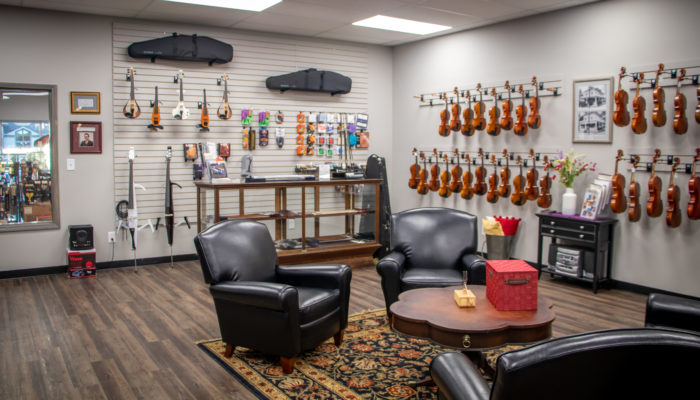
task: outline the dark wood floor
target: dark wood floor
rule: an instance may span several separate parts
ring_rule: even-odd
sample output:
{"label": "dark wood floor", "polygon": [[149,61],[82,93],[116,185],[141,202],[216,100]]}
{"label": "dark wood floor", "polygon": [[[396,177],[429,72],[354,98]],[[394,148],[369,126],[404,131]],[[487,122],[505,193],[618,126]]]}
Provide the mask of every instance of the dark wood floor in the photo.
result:
{"label": "dark wood floor", "polygon": [[[197,398],[254,398],[222,368],[194,345],[196,340],[220,337],[212,300],[197,262],[177,262],[174,268],[164,264],[140,268],[137,274],[131,268],[99,270],[97,278],[70,280],[63,275],[41,276],[0,281],[0,399],[144,398],[148,399]],[[539,285],[540,292],[552,300],[557,317],[554,323],[554,336],[562,336],[585,331],[623,327],[643,326],[645,296],[614,290],[601,289],[595,296],[588,287],[543,278]],[[373,267],[353,269],[351,312],[384,307],[378,276]]]}

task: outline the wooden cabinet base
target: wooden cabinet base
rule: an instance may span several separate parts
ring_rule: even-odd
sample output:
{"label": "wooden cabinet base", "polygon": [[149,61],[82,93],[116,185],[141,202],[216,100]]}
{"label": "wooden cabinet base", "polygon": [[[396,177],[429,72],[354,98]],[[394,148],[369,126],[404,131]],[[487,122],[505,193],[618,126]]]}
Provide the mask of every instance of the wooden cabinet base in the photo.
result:
{"label": "wooden cabinet base", "polygon": [[372,265],[374,252],[382,246],[378,243],[373,242],[369,243],[351,244],[345,245],[302,249],[288,250],[278,250],[279,265],[289,265],[319,263],[340,263],[349,265],[353,267]]}

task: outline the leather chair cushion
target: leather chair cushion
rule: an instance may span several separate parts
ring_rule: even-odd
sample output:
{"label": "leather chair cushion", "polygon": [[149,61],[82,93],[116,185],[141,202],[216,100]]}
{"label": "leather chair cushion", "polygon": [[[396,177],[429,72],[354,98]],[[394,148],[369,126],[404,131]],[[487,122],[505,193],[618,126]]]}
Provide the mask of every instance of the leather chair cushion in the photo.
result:
{"label": "leather chair cushion", "polygon": [[405,291],[416,288],[427,287],[441,287],[458,285],[462,285],[462,275],[461,271],[453,269],[412,268],[405,271],[401,281]]}
{"label": "leather chair cushion", "polygon": [[300,322],[302,325],[317,320],[334,311],[340,307],[340,291],[337,289],[325,289],[305,287],[297,287],[299,303],[300,317]]}

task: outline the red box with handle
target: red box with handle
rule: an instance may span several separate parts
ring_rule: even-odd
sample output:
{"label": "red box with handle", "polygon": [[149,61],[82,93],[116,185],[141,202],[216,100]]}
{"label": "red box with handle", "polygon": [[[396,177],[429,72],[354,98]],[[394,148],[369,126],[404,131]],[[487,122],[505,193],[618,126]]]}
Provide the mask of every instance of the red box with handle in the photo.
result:
{"label": "red box with handle", "polygon": [[498,311],[510,311],[537,310],[538,297],[537,288],[538,273],[536,269],[530,266],[524,260],[486,260],[486,294],[488,299]]}

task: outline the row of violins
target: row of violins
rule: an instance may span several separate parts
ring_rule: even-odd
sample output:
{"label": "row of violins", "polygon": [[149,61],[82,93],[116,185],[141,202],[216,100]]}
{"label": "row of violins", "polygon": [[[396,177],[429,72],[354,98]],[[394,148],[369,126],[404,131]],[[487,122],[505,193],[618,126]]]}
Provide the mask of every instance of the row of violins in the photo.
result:
{"label": "row of violins", "polygon": [[[547,208],[551,206],[552,200],[550,192],[551,183],[555,176],[549,174],[550,163],[547,155],[544,155],[544,167],[546,174],[538,181],[539,174],[535,166],[535,152],[530,150],[529,157],[532,161],[532,167],[524,174],[522,157],[518,155],[516,161],[520,173],[514,176],[512,191],[510,183],[511,173],[509,163],[510,155],[507,149],[502,150],[505,163],[499,174],[498,168],[500,164],[493,153],[490,158],[493,168],[493,172],[488,178],[488,185],[486,181],[487,170],[484,164],[485,156],[483,151],[480,147],[477,156],[480,160],[480,164],[472,174],[470,156],[466,153],[460,153],[458,149],[454,150],[456,162],[450,171],[448,153],[442,153],[445,168],[441,173],[439,164],[440,158],[436,149],[433,150],[435,164],[430,167],[428,174],[427,159],[424,152],[418,152],[414,147],[413,154],[415,161],[410,168],[409,188],[416,189],[419,194],[424,195],[431,191],[437,192],[440,196],[445,198],[450,197],[452,193],[458,193],[464,200],[469,200],[475,195],[481,196],[485,194],[488,203],[496,203],[499,198],[510,199],[511,203],[518,206],[524,205],[528,200],[537,202],[538,207]],[[460,164],[461,158],[468,167],[465,173]],[[423,165],[421,169],[419,157]]]}
{"label": "row of violins", "polygon": [[485,131],[492,136],[498,136],[502,130],[508,131],[513,130],[514,134],[521,136],[527,135],[528,128],[537,129],[541,126],[539,90],[536,77],[532,76],[532,84],[535,88],[535,97],[529,98],[530,111],[529,115],[525,101],[526,95],[522,84],[517,88],[521,96],[521,104],[515,108],[516,119],[512,117],[513,105],[510,92],[514,91],[507,80],[504,84],[508,95],[507,100],[502,101],[503,115],[498,106],[500,95],[497,95],[495,87],[491,89],[491,95],[494,100],[494,104],[489,111],[489,119],[488,124],[484,115],[486,110],[480,83],[476,85],[480,101],[476,101],[472,111],[472,99],[469,89],[464,95],[467,105],[462,112],[460,102],[460,91],[455,87],[456,100],[451,108],[451,115],[448,107],[447,94],[443,92],[442,97],[445,101],[445,109],[441,110],[440,115],[439,135],[445,137],[450,135],[451,131],[460,132],[466,136],[471,136],[477,131]]}
{"label": "row of violins", "polygon": [[[636,84],[636,93],[633,103],[634,114],[631,119],[627,107],[629,97],[627,93],[621,86],[622,79],[630,75],[626,73],[626,68],[622,66],[618,81],[618,88],[614,97],[616,106],[613,116],[613,122],[618,126],[622,127],[626,126],[631,122],[632,132],[643,135],[647,129],[647,120],[645,115],[646,101],[644,97],[640,96],[640,85],[645,82],[644,73],[634,74],[633,79]],[[683,67],[677,77],[677,88],[674,100],[673,131],[677,134],[685,134],[688,129],[688,119],[686,115],[686,109],[687,103],[685,95],[680,91],[681,85],[686,76],[686,71]],[[664,90],[659,83],[662,75],[669,72],[664,70],[664,64],[659,64],[655,80],[652,80],[653,98],[652,122],[657,128],[665,125],[667,121],[667,116],[664,108],[665,96]],[[700,124],[700,85],[697,90],[698,103],[695,110],[695,121]]]}
{"label": "row of violins", "polygon": [[[141,109],[135,99],[134,82],[135,80],[133,67],[129,67],[127,74],[127,78],[130,82],[130,98],[125,105],[123,109],[123,115],[131,120],[139,117],[141,113]],[[180,120],[188,119],[190,114],[189,110],[185,107],[183,86],[184,74],[181,69],[174,79],[175,83],[179,82],[179,100],[172,112],[173,118]],[[224,84],[224,89],[223,100],[217,111],[219,118],[223,120],[229,120],[232,116],[232,110],[229,104],[227,84],[229,79],[225,73],[220,79]],[[158,93],[158,88],[156,85],[155,90],[155,97],[152,103],[152,111],[151,124],[147,127],[154,131],[162,129]],[[201,103],[201,111],[200,122],[197,126],[202,131],[209,131],[210,117],[209,119],[208,108],[206,97],[206,89],[203,89],[203,100]]]}
{"label": "row of violins", "polygon": [[[635,222],[639,220],[641,215],[640,196],[640,188],[634,175],[639,162],[639,155],[632,156],[631,165],[632,163],[629,191],[629,201],[625,196],[625,177],[618,172],[618,164],[623,156],[623,150],[618,150],[615,166],[615,173],[612,179],[612,185],[613,191],[610,205],[612,212],[619,213],[627,211],[629,221]],[[663,211],[662,195],[661,191],[662,185],[661,179],[656,174],[656,166],[661,154],[660,150],[656,149],[652,160],[651,176],[648,182],[649,197],[646,204],[646,212],[649,217],[658,217],[662,215]],[[679,226],[681,222],[680,197],[680,190],[674,183],[674,176],[681,161],[676,156],[673,161],[667,194],[667,200],[666,219],[667,225],[674,228]],[[700,148],[698,148],[694,157],[691,176],[689,183],[689,198],[687,208],[687,215],[689,219],[694,220],[700,219],[700,207],[698,197],[700,190],[700,177],[696,176],[696,165],[700,158]]]}

